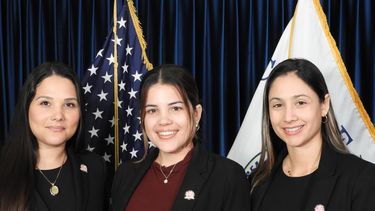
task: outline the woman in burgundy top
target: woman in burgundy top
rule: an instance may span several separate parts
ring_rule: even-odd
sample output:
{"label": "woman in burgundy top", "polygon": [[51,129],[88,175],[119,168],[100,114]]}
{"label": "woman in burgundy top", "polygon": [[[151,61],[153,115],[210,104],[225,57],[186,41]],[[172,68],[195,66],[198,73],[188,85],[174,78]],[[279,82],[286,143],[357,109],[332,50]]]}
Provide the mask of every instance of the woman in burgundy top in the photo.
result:
{"label": "woman in burgundy top", "polygon": [[238,211],[245,210],[250,210],[250,189],[243,168],[235,162],[220,156],[207,152],[199,142],[196,137],[202,112],[202,107],[199,102],[198,90],[194,80],[189,71],[180,66],[174,65],[162,65],[148,72],[142,82],[140,95],[141,105],[141,123],[143,128],[145,148],[147,149],[149,139],[158,149],[146,155],[138,162],[128,162],[121,165],[116,173],[112,187],[112,210],[130,210],[134,211],[155,210],[234,210]]}

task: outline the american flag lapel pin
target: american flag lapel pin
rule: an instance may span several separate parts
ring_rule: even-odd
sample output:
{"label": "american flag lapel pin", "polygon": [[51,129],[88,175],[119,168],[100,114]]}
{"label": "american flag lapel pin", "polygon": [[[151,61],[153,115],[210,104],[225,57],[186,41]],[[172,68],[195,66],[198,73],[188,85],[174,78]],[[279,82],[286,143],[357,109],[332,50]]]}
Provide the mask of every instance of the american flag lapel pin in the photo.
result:
{"label": "american flag lapel pin", "polygon": [[88,173],[88,169],[86,165],[82,164],[80,166],[80,170],[86,173]]}

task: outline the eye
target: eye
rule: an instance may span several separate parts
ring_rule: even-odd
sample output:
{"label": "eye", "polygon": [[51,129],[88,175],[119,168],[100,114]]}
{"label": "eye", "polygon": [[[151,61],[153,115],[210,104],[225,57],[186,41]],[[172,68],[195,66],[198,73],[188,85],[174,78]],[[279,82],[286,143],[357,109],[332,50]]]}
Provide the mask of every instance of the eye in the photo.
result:
{"label": "eye", "polygon": [[301,100],[299,101],[297,101],[297,105],[300,106],[302,106],[306,104],[306,102]]}
{"label": "eye", "polygon": [[66,107],[73,108],[77,107],[76,103],[68,102],[70,103],[66,103]]}
{"label": "eye", "polygon": [[44,106],[49,106],[50,104],[50,102],[48,101],[41,101],[39,104],[39,105]]}
{"label": "eye", "polygon": [[173,111],[179,111],[183,109],[181,106],[174,106],[170,109]]}
{"label": "eye", "polygon": [[150,109],[146,109],[146,113],[148,114],[152,114],[156,112],[156,109],[154,108],[148,108]]}
{"label": "eye", "polygon": [[272,108],[276,108],[275,109],[283,107],[282,106],[282,104],[280,103],[276,103],[272,105]]}

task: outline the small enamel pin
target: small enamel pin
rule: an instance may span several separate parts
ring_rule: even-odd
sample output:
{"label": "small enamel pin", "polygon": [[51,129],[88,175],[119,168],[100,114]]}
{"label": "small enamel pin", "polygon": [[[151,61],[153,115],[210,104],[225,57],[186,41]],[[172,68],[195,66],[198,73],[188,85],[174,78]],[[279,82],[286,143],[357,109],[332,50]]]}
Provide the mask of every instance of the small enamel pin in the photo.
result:
{"label": "small enamel pin", "polygon": [[190,200],[194,200],[195,199],[195,195],[194,191],[190,190],[188,190],[185,192],[185,196],[184,199]]}
{"label": "small enamel pin", "polygon": [[82,164],[80,166],[80,170],[86,173],[88,173],[88,169],[86,165]]}
{"label": "small enamel pin", "polygon": [[315,206],[314,211],[325,211],[325,207],[321,204],[319,204]]}

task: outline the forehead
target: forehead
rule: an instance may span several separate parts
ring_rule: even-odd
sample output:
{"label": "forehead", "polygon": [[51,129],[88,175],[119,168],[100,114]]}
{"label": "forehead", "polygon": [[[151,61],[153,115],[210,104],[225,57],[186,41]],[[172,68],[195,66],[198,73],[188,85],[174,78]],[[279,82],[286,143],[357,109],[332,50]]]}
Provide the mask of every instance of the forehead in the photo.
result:
{"label": "forehead", "polygon": [[293,72],[291,72],[284,75],[280,75],[279,77],[275,79],[271,85],[269,93],[269,98],[275,97],[280,98],[288,98],[293,96],[304,95],[318,97],[314,90]]}
{"label": "forehead", "polygon": [[52,75],[44,79],[37,85],[36,90],[36,95],[50,95],[63,96],[67,96],[71,97],[77,95],[75,87],[72,81],[68,79],[61,76],[56,75]]}
{"label": "forehead", "polygon": [[157,102],[161,103],[165,102],[169,103],[171,101],[182,101],[182,99],[181,95],[179,91],[175,86],[167,84],[162,84],[158,83],[151,86],[148,91],[147,98],[146,102],[151,102],[155,103]]}

